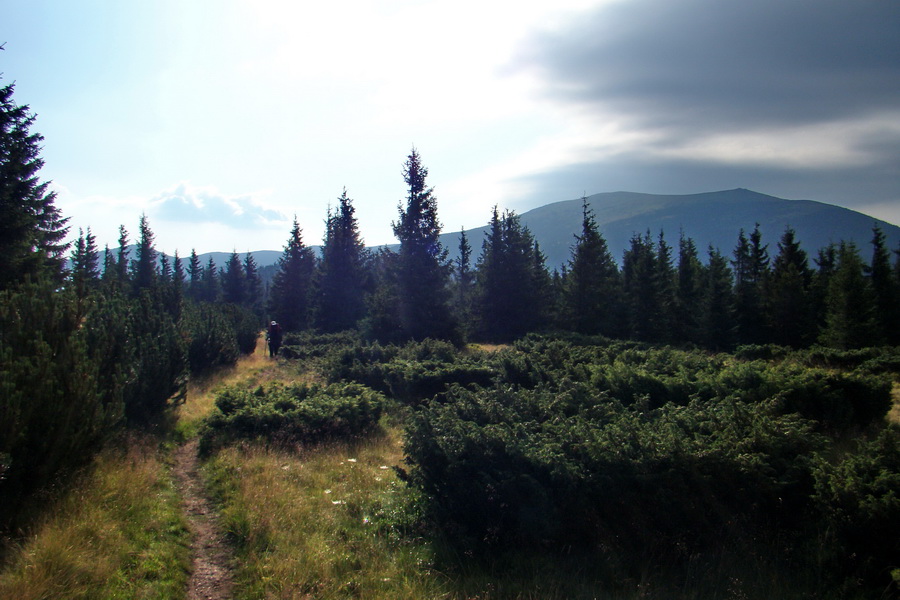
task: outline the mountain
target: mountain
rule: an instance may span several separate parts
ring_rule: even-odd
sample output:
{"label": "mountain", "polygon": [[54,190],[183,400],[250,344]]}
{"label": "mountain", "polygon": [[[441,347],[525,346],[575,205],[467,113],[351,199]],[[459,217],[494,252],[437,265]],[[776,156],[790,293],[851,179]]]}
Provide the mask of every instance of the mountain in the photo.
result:
{"label": "mountain", "polygon": [[[854,241],[866,262],[871,256],[872,227],[877,224],[886,235],[888,248],[897,249],[900,244],[900,227],[852,210],[811,200],[787,200],[743,189],[685,195],[657,195],[626,192],[600,193],[588,197],[590,208],[614,258],[621,263],[623,254],[634,234],[642,235],[648,231],[655,240],[662,229],[667,241],[677,255],[677,246],[681,231],[694,240],[702,257],[706,256],[706,248],[711,245],[730,258],[742,228],[748,235],[759,222],[763,243],[768,243],[770,257],[777,255],[777,243],[788,226],[794,228],[797,238],[812,260],[820,249],[832,242]],[[520,214],[521,222],[529,228],[546,256],[548,269],[560,268],[571,258],[571,250],[582,227],[582,199],[574,199],[550,204]],[[473,259],[479,255],[487,225],[466,232],[473,251]],[[441,240],[454,256],[458,254],[459,232],[443,234]]]}
{"label": "mountain", "polygon": [[[800,242],[812,261],[819,249],[833,242],[854,241],[866,262],[871,256],[872,227],[877,224],[886,235],[888,247],[893,250],[900,246],[900,227],[852,210],[810,200],[787,200],[744,189],[686,195],[657,195],[626,192],[601,193],[587,197],[590,207],[614,258],[620,262],[633,234],[643,235],[649,230],[655,240],[663,229],[666,241],[676,250],[680,232],[693,239],[703,259],[709,245],[716,247],[727,257],[731,256],[741,228],[749,235],[757,222],[771,257],[777,255],[777,243],[788,226],[794,229]],[[522,213],[520,219],[531,231],[546,256],[548,269],[557,269],[566,264],[582,226],[582,200],[574,199],[553,203]],[[487,229],[486,225],[466,232],[473,251],[473,261],[477,259]],[[260,269],[275,264],[282,251],[266,250],[251,253]],[[454,259],[458,253],[459,231],[441,235],[441,240]],[[231,253],[215,252],[198,255],[204,267],[211,255],[218,267],[224,266]],[[484,217],[488,221],[490,212],[486,207]],[[246,253],[239,253],[242,262]],[[387,246],[396,250],[398,245]]]}

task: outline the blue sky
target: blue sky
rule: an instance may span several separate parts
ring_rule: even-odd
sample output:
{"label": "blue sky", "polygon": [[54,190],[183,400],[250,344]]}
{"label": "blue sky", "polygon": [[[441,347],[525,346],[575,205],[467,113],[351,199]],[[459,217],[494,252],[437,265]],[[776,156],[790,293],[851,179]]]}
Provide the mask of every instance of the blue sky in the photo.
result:
{"label": "blue sky", "polygon": [[428,166],[445,232],[484,225],[494,204],[521,212],[540,205],[606,191],[690,193],[743,187],[782,197],[819,200],[852,208],[900,224],[900,3],[893,0],[763,0],[739,4],[708,0],[557,0],[550,2],[471,0],[350,0],[332,3],[277,0],[81,0],[0,0],[1,81],[16,83],[15,99],[39,115],[34,129],[45,136],[43,179],[52,180],[59,205],[74,229],[90,226],[101,244],[115,245],[120,223],[134,233],[142,212],[147,214],[161,250],[172,252],[281,249],[296,215],[308,244],[320,243],[326,211],[347,187],[368,244],[394,243],[390,224],[404,195],[401,166],[413,143]]}

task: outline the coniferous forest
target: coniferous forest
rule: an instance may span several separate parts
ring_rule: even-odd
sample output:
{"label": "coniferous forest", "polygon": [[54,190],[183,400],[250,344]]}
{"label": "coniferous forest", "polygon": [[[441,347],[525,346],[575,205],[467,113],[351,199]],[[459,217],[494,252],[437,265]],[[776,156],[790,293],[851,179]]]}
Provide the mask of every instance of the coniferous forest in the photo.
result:
{"label": "coniferous forest", "polygon": [[526,547],[550,557],[590,556],[600,580],[623,581],[641,578],[632,565],[697,565],[723,551],[795,574],[785,585],[807,597],[896,597],[900,580],[900,430],[892,410],[900,368],[900,249],[887,248],[883,232],[873,228],[870,248],[844,243],[806,250],[789,228],[776,240],[765,240],[753,222],[734,234],[734,248],[698,248],[694,240],[668,232],[636,232],[623,256],[613,257],[585,200],[582,229],[572,240],[571,259],[562,271],[548,272],[540,246],[514,212],[495,207],[484,216],[490,227],[482,240],[462,235],[455,261],[440,241],[439,205],[420,152],[411,150],[400,170],[405,194],[392,225],[399,249],[367,249],[346,188],[327,212],[321,253],[314,252],[295,218],[271,283],[264,283],[252,255],[233,254],[222,268],[191,255],[169,258],[156,250],[150,221],[139,215],[134,231],[120,226],[118,247],[99,248],[91,229],[72,234],[47,183],[40,179],[42,137],[27,106],[18,105],[9,84],[0,90],[0,526],[10,540],[22,535],[39,515],[43,501],[124,431],[165,429],[169,413],[183,400],[187,382],[252,353],[268,321],[278,321],[286,333],[280,360],[306,362],[319,370],[319,384],[223,389],[200,438],[206,458],[237,442],[308,445],[371,434],[387,421],[402,428],[405,462],[394,470],[419,501],[390,536],[439,537],[457,560],[483,561]]}

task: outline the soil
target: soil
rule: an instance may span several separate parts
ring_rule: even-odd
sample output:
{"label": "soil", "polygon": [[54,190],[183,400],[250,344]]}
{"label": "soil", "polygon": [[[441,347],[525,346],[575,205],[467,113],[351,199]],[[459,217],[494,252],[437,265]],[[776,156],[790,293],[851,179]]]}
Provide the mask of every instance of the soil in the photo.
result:
{"label": "soil", "polygon": [[215,506],[207,493],[199,472],[199,463],[197,455],[198,441],[194,439],[183,444],[175,450],[173,473],[176,485],[182,498],[182,505],[192,533],[192,571],[189,582],[187,596],[187,600],[226,600],[232,596],[232,566],[234,562],[233,550],[224,535]]}

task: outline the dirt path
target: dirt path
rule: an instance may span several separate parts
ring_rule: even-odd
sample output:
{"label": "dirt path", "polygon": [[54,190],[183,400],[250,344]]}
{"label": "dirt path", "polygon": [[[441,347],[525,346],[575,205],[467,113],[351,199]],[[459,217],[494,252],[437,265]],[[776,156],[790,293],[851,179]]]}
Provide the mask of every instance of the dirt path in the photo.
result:
{"label": "dirt path", "polygon": [[232,584],[231,570],[234,558],[232,549],[225,538],[219,523],[218,514],[207,494],[199,472],[199,463],[197,455],[197,440],[193,439],[175,449],[173,474],[177,488],[182,498],[182,503],[193,537],[191,550],[193,569],[189,582],[187,596],[187,600],[223,600],[231,598]]}

